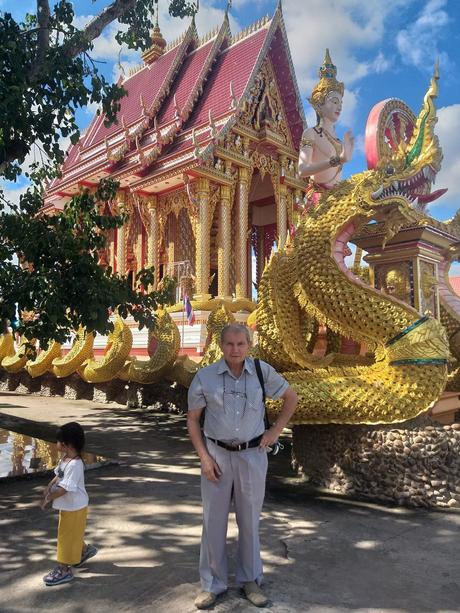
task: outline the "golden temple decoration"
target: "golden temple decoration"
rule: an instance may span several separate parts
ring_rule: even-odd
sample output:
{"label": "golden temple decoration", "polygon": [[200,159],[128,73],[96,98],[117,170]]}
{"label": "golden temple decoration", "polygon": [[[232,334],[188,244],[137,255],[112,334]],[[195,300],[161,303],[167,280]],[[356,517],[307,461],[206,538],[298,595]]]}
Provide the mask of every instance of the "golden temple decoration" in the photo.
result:
{"label": "golden temple decoration", "polygon": [[52,373],[58,378],[66,377],[77,371],[82,365],[86,361],[92,357],[93,353],[94,333],[88,333],[84,328],[80,328],[77,332],[71,349],[67,354],[62,357],[55,358],[52,363]]}
{"label": "golden temple decoration", "polygon": [[149,267],[153,266],[155,270],[155,281],[152,289],[156,289],[159,281],[159,262],[160,244],[159,219],[157,205],[157,197],[154,195],[147,200],[147,208],[149,216],[149,223],[147,239],[147,266]]}
{"label": "golden temple decoration", "polygon": [[424,317],[410,327],[406,333],[402,335],[392,343],[388,343],[388,358],[391,363],[402,361],[406,361],[412,363],[417,363],[417,361],[423,361],[450,360],[450,356],[449,345],[446,332],[439,325],[436,319]]}
{"label": "golden temple decoration", "polygon": [[278,161],[274,159],[274,158],[267,154],[261,153],[256,150],[252,153],[250,160],[253,169],[257,169],[260,173],[262,178],[267,174],[279,181],[280,167]]}
{"label": "golden temple decoration", "polygon": [[259,71],[256,76],[248,98],[241,113],[240,121],[241,125],[250,127],[258,132],[263,128],[267,128],[273,133],[273,137],[280,139],[281,142],[292,147],[292,144],[283,106],[281,102],[281,96],[278,88],[275,74],[269,60],[266,60]]}
{"label": "golden temple decoration", "polygon": [[164,52],[167,45],[166,41],[162,36],[158,21],[158,0],[156,0],[156,22],[151,35],[151,46],[148,50],[143,53],[142,58],[146,64],[151,64],[157,60]]}
{"label": "golden temple decoration", "polygon": [[[151,384],[161,380],[172,367],[177,357],[180,346],[180,337],[179,330],[167,311],[162,310],[157,313],[156,325],[154,330],[149,331],[149,351],[150,359],[144,360],[133,357],[126,361],[125,365],[117,372],[117,377],[126,381],[133,381],[142,384]],[[150,348],[153,343],[154,340],[155,347],[151,352]]]}
{"label": "golden temple decoration", "polygon": [[78,372],[84,381],[92,383],[97,383],[109,381],[114,378],[123,366],[130,352],[132,345],[132,333],[130,329],[118,315],[115,319],[113,331],[108,335],[106,351],[101,359],[88,359],[80,368]]}
{"label": "golden temple decoration", "polygon": [[13,356],[15,352],[14,339],[13,334],[9,333],[4,334],[0,335],[0,365],[4,358]]}
{"label": "golden temple decoration", "polygon": [[232,41],[232,45],[242,40],[256,31],[266,26],[270,23],[270,19],[268,14],[239,32],[233,36]]}
{"label": "golden temple decoration", "polygon": [[249,187],[252,174],[246,167],[240,167],[239,170],[236,192],[236,209],[235,211],[236,219],[236,286],[235,291],[237,299],[242,298],[248,298],[248,270],[247,255],[248,233],[249,195]]}
{"label": "golden temple decoration", "polygon": [[41,351],[35,359],[27,361],[25,367],[29,374],[34,378],[42,375],[52,369],[52,363],[54,359],[58,359],[61,355],[61,344],[55,341],[51,341],[47,349]]}
{"label": "golden temple decoration", "polygon": [[344,84],[336,80],[337,73],[337,69],[332,61],[329,53],[329,49],[326,49],[325,56],[323,63],[319,70],[319,75],[320,79],[313,89],[309,102],[318,113],[319,107],[323,105],[328,94],[332,92],[338,92],[342,98],[343,97],[344,91]]}
{"label": "golden temple decoration", "polygon": [[232,211],[231,188],[228,186],[221,186],[220,191],[221,198],[220,203],[219,233],[218,238],[218,296],[223,299],[227,300],[231,298],[230,291],[231,246],[231,209]]}
{"label": "golden temple decoration", "polygon": [[198,215],[196,227],[196,272],[196,290],[197,294],[194,297],[195,300],[207,300],[212,296],[208,293],[209,285],[210,259],[210,234],[211,222],[210,189],[209,180],[204,177],[199,177],[197,181],[196,190],[196,195],[198,207]]}
{"label": "golden temple decoration", "polygon": [[[126,224],[117,229],[117,240],[116,263],[116,272],[122,275],[126,273]],[[124,192],[120,191],[117,195],[116,200],[116,209],[121,212],[125,211],[125,196]]]}

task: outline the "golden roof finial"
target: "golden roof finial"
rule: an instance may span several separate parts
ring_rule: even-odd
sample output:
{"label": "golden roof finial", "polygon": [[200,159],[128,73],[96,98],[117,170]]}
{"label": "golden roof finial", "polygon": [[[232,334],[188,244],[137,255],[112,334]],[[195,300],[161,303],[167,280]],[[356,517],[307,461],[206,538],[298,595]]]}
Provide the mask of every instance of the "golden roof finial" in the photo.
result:
{"label": "golden roof finial", "polygon": [[199,0],[197,0],[194,12],[193,11],[192,22],[195,26],[195,19],[197,12],[198,14],[199,8]]}
{"label": "golden roof finial", "polygon": [[152,31],[151,37],[152,45],[142,56],[143,59],[146,64],[151,64],[157,60],[164,52],[167,43],[162,35],[160,30],[158,18],[159,14],[158,4],[158,0],[155,0],[156,8],[156,14],[155,25]]}
{"label": "golden roof finial", "polygon": [[442,152],[437,139],[434,133],[434,127],[437,121],[436,112],[434,101],[438,95],[439,67],[439,61],[437,60],[434,67],[434,71],[427,91],[425,95],[421,111],[418,116],[412,137],[407,149],[407,154],[406,158],[407,164],[411,164],[412,162],[430,149],[433,151],[436,149],[438,153],[436,166],[440,166],[442,158]]}

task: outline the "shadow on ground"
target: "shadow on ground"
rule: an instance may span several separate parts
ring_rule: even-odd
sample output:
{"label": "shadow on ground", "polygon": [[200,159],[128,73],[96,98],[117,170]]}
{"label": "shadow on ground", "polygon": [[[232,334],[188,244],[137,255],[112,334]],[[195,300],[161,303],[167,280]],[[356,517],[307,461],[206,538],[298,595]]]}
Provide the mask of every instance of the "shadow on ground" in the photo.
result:
{"label": "shadow on ground", "polygon": [[[78,571],[74,582],[54,588],[44,588],[41,578],[53,563],[57,519],[52,511],[43,513],[35,506],[45,479],[1,483],[0,512],[1,538],[0,547],[0,610],[4,613],[53,610],[77,612],[194,612],[193,598],[198,588],[197,573],[201,516],[198,464],[187,438],[183,416],[155,414],[146,411],[68,404],[60,399],[47,399],[49,416],[40,413],[40,436],[52,440],[57,423],[77,418],[87,431],[88,449],[119,460],[122,464],[88,472],[87,484],[91,502],[87,539],[99,548],[99,554]],[[289,454],[274,463],[261,528],[267,592],[273,602],[266,611],[277,612],[401,611],[415,613],[458,610],[460,599],[458,556],[456,552],[460,528],[460,515],[385,507],[319,495],[294,494],[291,486],[283,492],[280,474],[289,475]],[[33,409],[24,410],[17,404],[33,404],[11,394],[8,415],[0,415],[0,427],[29,428],[33,423]],[[215,612],[254,611],[233,587],[214,607]],[[236,554],[236,527],[232,518],[229,532],[230,570]]]}

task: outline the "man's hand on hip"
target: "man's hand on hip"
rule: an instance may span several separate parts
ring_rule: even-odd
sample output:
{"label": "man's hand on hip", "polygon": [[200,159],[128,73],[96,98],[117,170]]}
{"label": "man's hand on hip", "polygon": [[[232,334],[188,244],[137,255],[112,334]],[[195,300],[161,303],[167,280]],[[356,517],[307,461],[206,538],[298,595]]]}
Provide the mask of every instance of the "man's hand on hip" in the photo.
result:
{"label": "man's hand on hip", "polygon": [[270,447],[277,442],[278,438],[279,438],[280,434],[276,428],[272,427],[265,431],[260,442],[259,447],[264,450],[268,447]]}
{"label": "man's hand on hip", "polygon": [[201,459],[201,470],[203,475],[209,480],[213,482],[217,483],[221,474],[221,472],[218,465],[211,456],[207,455],[207,456]]}

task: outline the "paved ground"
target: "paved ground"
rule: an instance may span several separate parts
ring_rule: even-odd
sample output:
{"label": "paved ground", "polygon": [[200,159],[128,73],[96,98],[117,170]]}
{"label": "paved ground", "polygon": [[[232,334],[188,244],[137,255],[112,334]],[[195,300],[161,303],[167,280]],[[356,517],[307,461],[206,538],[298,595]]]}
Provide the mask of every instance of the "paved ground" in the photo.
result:
{"label": "paved ground", "polygon": [[[117,458],[122,464],[91,471],[86,478],[91,501],[88,540],[99,547],[99,554],[79,571],[74,582],[53,588],[43,586],[42,577],[51,566],[55,547],[56,518],[52,511],[42,513],[36,505],[44,479],[0,481],[0,613],[12,613],[55,610],[64,613],[188,613],[194,611],[193,598],[198,589],[197,574],[201,512],[199,494],[198,464],[185,435],[184,418],[84,402],[6,394],[0,395],[0,426],[51,438],[56,425],[77,418],[87,429],[89,450]],[[459,558],[460,514],[453,512],[428,512],[385,507],[310,493],[290,479],[288,456],[272,464],[261,532],[267,592],[272,601],[266,613],[410,612],[417,613],[460,611],[460,563]],[[256,611],[232,588],[214,607],[215,613]],[[229,530],[230,558],[234,558],[236,529],[233,519]]]}

